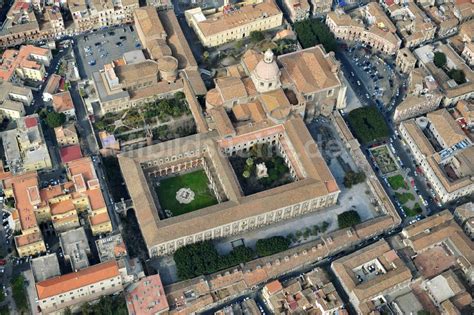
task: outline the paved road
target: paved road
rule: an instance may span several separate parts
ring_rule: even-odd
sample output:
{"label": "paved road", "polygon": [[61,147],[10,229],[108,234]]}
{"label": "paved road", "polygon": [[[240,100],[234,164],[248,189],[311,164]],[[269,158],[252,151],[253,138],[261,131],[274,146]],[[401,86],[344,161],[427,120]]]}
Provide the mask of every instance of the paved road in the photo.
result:
{"label": "paved road", "polygon": [[[397,155],[403,163],[403,168],[409,168],[408,175],[413,177],[419,194],[429,203],[427,209],[429,209],[422,214],[427,215],[435,213],[441,210],[441,209],[433,200],[424,180],[422,176],[414,176],[416,169],[416,165],[413,163],[414,159],[408,149],[395,134],[396,127],[393,123],[392,118],[393,112],[396,106],[403,100],[405,90],[404,86],[401,86],[398,95],[393,96],[392,100],[395,100],[395,105],[393,108],[389,109],[385,106],[379,106],[378,108],[384,116],[387,123],[390,129],[390,137],[394,139],[393,142]],[[359,98],[361,103],[366,106],[371,105],[376,105],[372,98],[366,99],[365,95],[366,93],[371,94],[366,86],[366,81],[359,77],[360,69],[352,64],[352,62],[348,60],[346,55],[338,52],[336,55],[341,62],[345,74],[354,73],[355,80],[346,80],[351,84],[353,89]],[[376,171],[375,165],[373,164],[367,150],[369,146],[362,146],[363,151],[366,155],[366,157],[372,166],[382,184],[388,193],[389,196],[392,196],[392,191],[390,187],[383,181],[382,174]],[[403,218],[403,214],[399,208],[397,207],[400,216]],[[361,82],[360,86],[356,84],[357,79]],[[409,217],[404,220],[407,222],[411,220]],[[393,203],[395,200],[391,197]]]}
{"label": "paved road", "polygon": [[78,132],[81,140],[81,147],[85,156],[93,156],[93,159],[95,168],[109,213],[112,223],[113,229],[116,230],[119,226],[120,220],[114,209],[115,209],[112,196],[105,178],[105,172],[100,158],[98,142],[91,123],[89,119],[89,114],[86,109],[84,102],[83,102],[79,92],[79,87],[77,82],[72,82],[70,92],[75,107]]}

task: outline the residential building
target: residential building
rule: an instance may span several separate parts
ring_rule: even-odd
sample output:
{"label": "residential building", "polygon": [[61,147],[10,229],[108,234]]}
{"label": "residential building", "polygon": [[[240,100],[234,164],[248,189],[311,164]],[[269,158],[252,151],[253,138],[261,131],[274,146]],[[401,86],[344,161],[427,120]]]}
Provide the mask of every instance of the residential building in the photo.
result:
{"label": "residential building", "polygon": [[72,161],[77,160],[83,157],[80,145],[79,144],[75,144],[73,145],[65,146],[60,148],[60,156],[61,160],[63,163],[67,163]]}
{"label": "residential building", "polygon": [[401,48],[397,53],[395,63],[400,70],[401,72],[409,74],[409,73],[413,71],[416,65],[417,61],[416,57],[414,56],[408,48]]}
{"label": "residential building", "polygon": [[16,80],[16,78],[23,79],[21,80],[28,79],[38,81],[42,81],[46,73],[45,67],[49,66],[49,64],[52,58],[51,52],[49,49],[37,47],[30,45],[21,46],[19,50],[13,49],[8,49],[3,52],[2,59],[0,63],[0,78],[6,81]]}
{"label": "residential building", "polygon": [[101,262],[104,262],[110,260],[117,260],[123,257],[127,257],[127,252],[125,244],[120,233],[118,233],[111,235],[98,239],[95,242],[97,249],[98,255]]}
{"label": "residential building", "polygon": [[64,255],[65,260],[69,262],[73,271],[77,271],[89,267],[88,255],[90,255],[91,251],[85,231],[83,227],[79,227],[59,234],[59,243],[61,248]]}
{"label": "residential building", "polygon": [[[448,209],[422,220],[403,229],[401,233],[403,243],[414,251],[414,254],[419,256],[424,259],[433,258],[438,255],[442,257],[449,257],[449,264],[440,265],[433,273],[427,274],[428,278],[438,275],[444,271],[451,268],[460,270],[468,283],[470,284],[474,283],[474,244],[455,221],[453,216]],[[419,261],[415,260],[415,264],[423,264],[423,259]],[[421,272],[427,272],[422,269]]]}
{"label": "residential building", "polygon": [[466,289],[452,270],[448,270],[430,280],[426,280],[423,284],[435,305],[441,305],[445,302],[448,301],[456,296],[466,292]]}
{"label": "residential building", "polygon": [[309,0],[312,10],[312,15],[316,17],[324,16],[331,11],[331,9],[333,1],[331,0]]}
{"label": "residential building", "polygon": [[5,151],[5,157],[6,163],[12,173],[19,173],[48,168],[52,167],[51,159],[49,153],[48,148],[45,142],[39,119],[37,114],[19,118],[17,121],[17,128],[0,133]]}
{"label": "residential building", "polygon": [[116,154],[120,152],[120,142],[116,139],[114,135],[105,131],[100,131],[98,134],[101,146],[100,152],[102,156],[111,156],[109,155],[115,156]]}
{"label": "residential building", "polygon": [[434,190],[441,203],[445,203],[470,194],[474,191],[473,163],[474,155],[474,148],[470,139],[464,132],[456,121],[445,108],[428,114],[426,118],[422,117],[415,120],[410,120],[403,122],[400,126],[400,133],[404,139]]}
{"label": "residential building", "polygon": [[88,217],[89,224],[91,228],[92,234],[95,236],[112,232],[113,228],[111,223],[110,218],[107,212],[103,212],[99,213],[93,214]]}
{"label": "residential building", "polygon": [[159,274],[155,274],[144,278],[134,283],[127,287],[125,298],[129,315],[148,315],[146,314],[155,315],[164,314],[168,312],[169,308],[162,282]]}
{"label": "residential building", "polygon": [[468,65],[472,67],[473,65],[474,67],[474,42],[470,42],[465,45],[461,55],[465,60]]}
{"label": "residential building", "polygon": [[34,1],[32,2],[21,0],[15,0],[6,15],[5,20],[0,30],[0,46],[5,48],[20,45],[26,42],[54,39],[65,34],[64,23],[58,3],[52,6],[46,5],[40,8],[35,5]]}
{"label": "residential building", "polygon": [[69,146],[72,145],[79,144],[79,140],[76,128],[74,123],[73,122],[69,122],[62,126],[54,128],[54,131],[58,145],[61,147]]}
{"label": "residential building", "polygon": [[[444,97],[443,102],[443,106],[455,105],[460,100],[466,100],[474,96],[474,72],[454,50],[451,46],[437,42],[435,45],[427,45],[419,48],[414,51],[414,55],[420,60],[420,63],[436,81]],[[446,56],[447,62],[445,68],[438,68],[433,61],[435,51],[442,53]],[[457,82],[449,76],[449,72],[454,70],[463,71],[465,78],[464,82]]]}
{"label": "residential building", "polygon": [[454,212],[454,217],[465,233],[472,240],[474,240],[474,203],[470,202],[465,204],[464,204],[456,208]]}
{"label": "residential building", "polygon": [[402,42],[396,33],[397,29],[384,12],[381,6],[377,2],[372,2],[348,15],[342,10],[338,9],[327,14],[326,23],[337,39],[347,40],[359,42],[385,54],[392,55],[396,54]]}
{"label": "residential building", "polygon": [[215,47],[231,41],[238,40],[249,36],[252,31],[263,31],[276,28],[282,25],[283,19],[283,14],[273,0],[259,0],[248,4],[242,3],[220,8],[217,12],[206,16],[202,9],[199,7],[185,11],[185,15],[187,23],[195,32],[204,47]]}
{"label": "residential building", "polygon": [[417,68],[413,70],[409,74],[406,97],[401,103],[396,106],[393,117],[394,122],[398,123],[404,120],[420,116],[437,109],[441,103],[442,95],[439,91],[438,86],[433,78],[422,68]]}
{"label": "residential building", "polygon": [[61,275],[60,268],[56,252],[43,256],[37,257],[32,259],[30,264],[33,275],[36,282],[40,282],[50,278],[56,277]]}
{"label": "residential building", "polygon": [[20,235],[15,236],[15,244],[19,257],[24,257],[46,252],[45,244],[35,216],[35,211],[40,203],[40,198],[38,186],[38,179],[36,173],[26,173],[26,174],[15,176],[8,174],[8,177],[4,179],[3,187],[6,198],[14,198],[17,217],[18,227],[21,231]]}
{"label": "residential building", "polygon": [[3,114],[11,119],[17,119],[25,115],[25,106],[29,106],[33,99],[32,91],[28,88],[14,85],[10,82],[6,81],[0,82],[0,110]]}
{"label": "residential building", "polygon": [[138,8],[139,4],[137,0],[120,0],[116,1],[102,0],[94,0],[90,1],[82,0],[68,0],[67,5],[74,21],[75,32],[79,33],[87,31],[96,30],[103,27],[107,27],[129,23],[133,21],[132,15],[134,10]]}
{"label": "residential building", "polygon": [[474,102],[470,101],[462,100],[457,102],[456,107],[456,111],[459,115],[458,122],[463,126],[470,128],[474,126]]}
{"label": "residential building", "polygon": [[268,306],[274,314],[305,313],[316,313],[325,315],[334,314],[345,314],[345,311],[342,309],[343,303],[333,284],[329,280],[328,275],[321,269],[317,268],[299,278],[291,280],[283,286],[278,280],[274,280],[263,287],[262,292],[262,296]]}
{"label": "residential building", "polygon": [[389,15],[394,22],[399,34],[400,34],[405,47],[409,48],[417,46],[433,39],[435,35],[437,28],[435,24],[430,19],[422,9],[414,2],[410,2],[402,6],[392,2],[392,5],[385,5],[387,11]]}
{"label": "residential building", "polygon": [[433,3],[428,6],[424,6],[423,8],[426,13],[430,18],[437,26],[437,37],[443,37],[451,35],[458,31],[459,21],[456,15],[456,7],[455,3],[447,2],[441,2],[438,4]]}
{"label": "residential building", "polygon": [[283,7],[287,14],[291,22],[294,23],[308,18],[310,13],[310,5],[308,1],[309,0],[284,0],[283,3]]}
{"label": "residential building", "polygon": [[62,78],[62,77],[56,74],[52,74],[49,78],[43,91],[43,95],[42,97],[45,102],[48,102],[52,100],[54,94],[58,92]]}
{"label": "residential building", "polygon": [[73,119],[75,119],[76,115],[75,112],[75,108],[69,91],[64,91],[66,92],[63,92],[52,95],[52,104],[54,111],[64,114],[68,120]]}
{"label": "residential building", "polygon": [[337,260],[331,264],[331,268],[335,274],[353,306],[358,314],[370,314],[378,304],[383,304],[386,300],[385,296],[409,285],[412,279],[412,275],[409,269],[398,255],[396,251],[392,249],[385,240],[381,240],[375,243]]}
{"label": "residential building", "polygon": [[[79,214],[89,217],[101,216],[103,227],[109,219],[106,205],[92,161],[88,156],[65,163],[68,178],[66,182],[40,189],[37,174],[32,172],[21,175],[14,175],[8,172],[2,176],[0,183],[6,198],[13,198],[15,203],[12,215],[16,228],[21,234],[15,237],[15,243],[20,256],[31,256],[46,251],[44,243],[38,225],[42,223],[52,222],[57,233],[62,232],[79,227]],[[95,227],[91,226],[93,233],[95,232]]]}
{"label": "residential building", "polygon": [[71,307],[96,300],[106,295],[114,294],[123,290],[123,283],[119,267],[116,261],[104,262],[78,271],[52,278],[43,281],[37,282],[35,286],[38,299],[38,308],[45,313],[57,312],[67,307]]}

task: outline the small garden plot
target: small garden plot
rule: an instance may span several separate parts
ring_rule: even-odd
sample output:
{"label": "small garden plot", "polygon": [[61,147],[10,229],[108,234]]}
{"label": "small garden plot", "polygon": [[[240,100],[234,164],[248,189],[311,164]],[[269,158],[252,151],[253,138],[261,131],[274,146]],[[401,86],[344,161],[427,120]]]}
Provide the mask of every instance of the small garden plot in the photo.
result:
{"label": "small garden plot", "polygon": [[397,164],[393,158],[393,157],[388,148],[387,145],[383,145],[370,149],[370,150],[374,158],[376,163],[380,169],[383,174],[387,174],[396,171],[398,168]]}
{"label": "small garden plot", "polygon": [[239,181],[241,187],[245,195],[249,195],[287,184],[293,181],[289,169],[284,160],[276,151],[273,147],[264,144],[262,145],[254,145],[249,152],[245,153],[245,154],[229,157],[229,160]]}
{"label": "small garden plot", "polygon": [[166,178],[154,184],[158,199],[162,209],[166,212],[171,212],[172,216],[176,216],[214,205],[218,203],[213,191],[209,187],[209,181],[204,171],[202,169],[188,173],[182,174],[168,178]]}
{"label": "small garden plot", "polygon": [[396,175],[387,178],[388,181],[393,190],[403,189],[407,190],[409,187],[408,185],[405,181],[402,175]]}

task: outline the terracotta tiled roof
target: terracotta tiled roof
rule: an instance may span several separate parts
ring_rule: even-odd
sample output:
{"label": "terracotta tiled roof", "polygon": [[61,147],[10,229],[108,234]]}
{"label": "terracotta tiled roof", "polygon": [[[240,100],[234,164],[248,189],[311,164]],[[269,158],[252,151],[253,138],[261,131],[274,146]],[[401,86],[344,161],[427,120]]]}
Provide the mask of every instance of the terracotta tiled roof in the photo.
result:
{"label": "terracotta tiled roof", "polygon": [[36,284],[37,295],[39,299],[43,299],[54,296],[87,286],[88,285],[119,276],[119,269],[116,261],[110,261],[104,263],[98,264],[79,271],[70,273],[43,281]]}

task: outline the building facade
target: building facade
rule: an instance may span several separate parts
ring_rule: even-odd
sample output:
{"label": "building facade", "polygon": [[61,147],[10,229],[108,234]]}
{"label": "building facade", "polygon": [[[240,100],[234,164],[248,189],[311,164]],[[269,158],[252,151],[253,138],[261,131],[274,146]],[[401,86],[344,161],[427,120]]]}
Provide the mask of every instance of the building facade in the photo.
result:
{"label": "building facade", "polygon": [[200,7],[185,11],[186,20],[188,24],[195,32],[204,47],[215,47],[231,41],[238,40],[249,36],[252,31],[263,31],[275,28],[281,26],[283,21],[283,14],[273,0],[267,0],[263,1],[258,1],[254,4],[247,4],[235,6],[229,10],[225,7],[219,9],[220,11],[214,14],[206,16]]}

